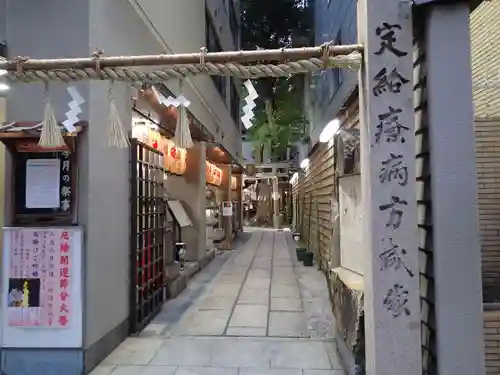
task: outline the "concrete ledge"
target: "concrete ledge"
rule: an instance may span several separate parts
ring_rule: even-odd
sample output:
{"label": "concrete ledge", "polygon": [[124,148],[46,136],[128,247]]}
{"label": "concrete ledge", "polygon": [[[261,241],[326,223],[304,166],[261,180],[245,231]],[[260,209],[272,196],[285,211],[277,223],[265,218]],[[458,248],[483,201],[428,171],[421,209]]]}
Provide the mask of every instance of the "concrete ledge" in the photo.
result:
{"label": "concrete ledge", "polygon": [[340,359],[347,375],[365,375],[365,348],[364,325],[363,302],[363,280],[362,276],[342,267],[331,270],[329,280],[334,314],[336,321],[336,336],[337,348]]}
{"label": "concrete ledge", "polygon": [[31,375],[35,374],[52,375],[77,375],[88,374],[128,336],[128,321],[124,321],[98,341],[85,350],[78,348],[72,349],[50,348],[43,349],[35,348],[3,348],[1,354],[1,374],[10,375]]}
{"label": "concrete ledge", "polygon": [[353,352],[347,345],[342,334],[336,329],[336,339],[335,339],[339,360],[346,375],[365,375],[364,355],[358,352],[358,353]]}
{"label": "concrete ledge", "polygon": [[187,262],[185,269],[181,271],[178,277],[167,282],[166,291],[166,299],[176,298],[186,287],[189,280],[200,271],[206,267],[215,257],[215,250],[208,250],[205,255],[200,261],[194,262]]}
{"label": "concrete ledge", "polygon": [[118,345],[126,339],[129,333],[129,322],[128,319],[120,324],[84,351],[84,367],[86,372],[89,372],[114,350]]}
{"label": "concrete ledge", "polygon": [[2,369],[2,374],[11,375],[32,375],[36,374],[51,375],[82,375],[84,372],[83,350],[79,349],[3,349],[1,357]]}

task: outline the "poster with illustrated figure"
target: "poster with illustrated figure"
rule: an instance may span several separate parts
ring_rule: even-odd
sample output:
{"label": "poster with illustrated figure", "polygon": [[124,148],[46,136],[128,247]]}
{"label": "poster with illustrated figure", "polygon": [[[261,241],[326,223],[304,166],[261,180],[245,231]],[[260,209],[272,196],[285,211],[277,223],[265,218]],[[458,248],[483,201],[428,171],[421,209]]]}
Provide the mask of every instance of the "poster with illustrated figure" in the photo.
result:
{"label": "poster with illustrated figure", "polygon": [[14,327],[37,327],[66,328],[71,322],[71,292],[70,288],[72,255],[72,232],[59,228],[37,229],[26,229],[10,232],[9,274],[7,296],[7,313],[8,325]]}

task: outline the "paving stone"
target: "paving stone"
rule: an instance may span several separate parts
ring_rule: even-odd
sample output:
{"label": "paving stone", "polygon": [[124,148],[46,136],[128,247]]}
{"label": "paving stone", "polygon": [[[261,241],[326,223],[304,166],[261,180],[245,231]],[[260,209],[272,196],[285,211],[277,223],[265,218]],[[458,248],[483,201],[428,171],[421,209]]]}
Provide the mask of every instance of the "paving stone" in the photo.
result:
{"label": "paving stone", "polygon": [[274,297],[276,298],[271,298],[271,310],[274,311],[303,311],[303,308],[302,299],[290,298]]}
{"label": "paving stone", "polygon": [[273,267],[292,267],[293,265],[292,261],[288,259],[276,259],[274,260],[273,261]]}
{"label": "paving stone", "polygon": [[258,368],[243,368],[241,369],[240,370],[239,375],[302,375],[302,370],[280,369]]}
{"label": "paving stone", "polygon": [[267,327],[268,311],[268,306],[254,305],[237,305],[235,308],[229,324],[230,327]]}
{"label": "paving stone", "polygon": [[258,289],[268,289],[270,286],[270,279],[264,278],[247,278],[247,279],[243,285],[243,288]]}
{"label": "paving stone", "polygon": [[238,368],[214,367],[179,367],[175,375],[238,375]]}
{"label": "paving stone", "polygon": [[100,365],[94,369],[90,374],[91,375],[110,375],[111,373],[116,367],[115,365]]}
{"label": "paving stone", "polygon": [[303,312],[271,312],[269,319],[269,336],[278,337],[308,337],[308,330],[306,318]]}
{"label": "paving stone", "polygon": [[237,296],[239,293],[241,286],[238,284],[235,285],[231,284],[222,284],[213,289],[210,294],[211,296],[224,297],[230,297]]}
{"label": "paving stone", "polygon": [[183,335],[221,335],[223,334],[229,318],[231,314],[231,309],[225,310],[201,310],[197,311],[186,320],[181,322],[181,323],[175,330],[176,333]]}
{"label": "paving stone", "polygon": [[149,363],[154,356],[158,348],[162,345],[162,341],[158,339],[140,338],[128,338],[114,351],[103,361],[103,365],[145,365]]}
{"label": "paving stone", "polygon": [[293,270],[294,269],[292,269],[288,267],[281,267],[277,266],[279,267],[273,267],[273,277],[279,278],[296,279],[296,276]]}
{"label": "paving stone", "polygon": [[275,284],[274,281],[271,287],[271,297],[292,298],[298,299],[300,296],[299,290],[296,286],[292,285],[284,284]]}
{"label": "paving stone", "polygon": [[113,371],[112,375],[174,375],[175,371],[177,370],[177,366],[151,366],[117,366],[115,370]]}
{"label": "paving stone", "polygon": [[203,340],[180,338],[176,338],[167,340],[157,352],[149,365],[172,366],[206,366],[210,365],[211,351],[215,343],[211,340]]}
{"label": "paving stone", "polygon": [[255,269],[253,269],[248,272],[248,278],[254,278],[252,277],[259,278],[270,278],[271,276],[271,271],[269,270]]}
{"label": "paving stone", "polygon": [[167,324],[150,323],[138,336],[138,337],[145,338],[155,337],[156,336],[160,336],[165,329],[167,328]]}
{"label": "paving stone", "polygon": [[266,336],[266,334],[267,328],[263,327],[228,327],[226,331],[226,335],[228,336],[232,336],[239,337],[237,336],[248,337],[261,337]]}
{"label": "paving stone", "polygon": [[236,300],[236,296],[229,297],[208,296],[200,302],[199,306],[199,310],[231,310]]}
{"label": "paving stone", "polygon": [[297,281],[295,277],[287,277],[273,276],[273,283],[276,284],[283,284],[291,286],[298,287],[298,285]]}
{"label": "paving stone", "polygon": [[242,284],[244,280],[244,274],[242,275],[222,275],[221,277],[217,277],[213,284],[214,286],[222,284]]}
{"label": "paving stone", "polygon": [[229,338],[219,342],[216,349],[212,355],[212,358],[210,364],[213,366],[236,367],[259,367],[264,368],[269,367],[270,359],[269,353],[266,350],[265,342],[252,339],[247,339]]}
{"label": "paving stone", "polygon": [[269,290],[262,291],[256,290],[244,290],[240,295],[237,301],[239,305],[243,304],[248,305],[248,304],[253,305],[269,305]]}
{"label": "paving stone", "polygon": [[264,258],[258,258],[260,259],[256,259],[252,262],[251,269],[270,269],[272,265],[272,259]]}
{"label": "paving stone", "polygon": [[271,353],[271,368],[278,368],[307,369],[330,370],[332,367],[327,353],[322,342],[301,342],[286,340],[287,341],[274,342],[269,344],[269,348]]}

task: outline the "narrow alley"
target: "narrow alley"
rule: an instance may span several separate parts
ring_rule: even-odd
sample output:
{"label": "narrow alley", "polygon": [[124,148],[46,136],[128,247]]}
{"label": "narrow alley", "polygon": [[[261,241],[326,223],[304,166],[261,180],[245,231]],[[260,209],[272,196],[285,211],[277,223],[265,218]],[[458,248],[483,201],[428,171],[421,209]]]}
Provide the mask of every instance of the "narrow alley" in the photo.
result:
{"label": "narrow alley", "polygon": [[237,249],[220,255],[203,271],[190,282],[188,287],[180,296],[164,305],[163,310],[139,337],[129,338],[95,369],[92,375],[320,375],[339,375],[343,373],[338,361],[333,337],[334,327],[325,278],[315,267],[305,268],[293,258],[295,245],[290,233],[271,230],[255,230],[247,229]]}

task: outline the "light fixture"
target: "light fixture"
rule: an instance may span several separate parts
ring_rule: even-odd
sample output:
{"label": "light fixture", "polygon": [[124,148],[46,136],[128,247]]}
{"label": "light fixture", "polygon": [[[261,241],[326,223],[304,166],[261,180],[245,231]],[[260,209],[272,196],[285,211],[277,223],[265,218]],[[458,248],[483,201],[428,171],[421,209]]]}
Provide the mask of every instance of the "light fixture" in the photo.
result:
{"label": "light fixture", "polygon": [[11,88],[8,85],[2,82],[0,82],[0,92],[4,92],[9,90]]}
{"label": "light fixture", "polygon": [[[1,69],[0,70],[0,77],[1,77],[7,74],[8,73],[7,70]],[[6,58],[1,56],[0,57],[0,61],[6,61]]]}
{"label": "light fixture", "polygon": [[292,176],[289,182],[290,184],[294,184],[297,181],[298,177],[298,172],[295,172]]}
{"label": "light fixture", "polygon": [[300,167],[303,169],[307,168],[309,165],[310,160],[307,158],[306,158],[300,163]]}
{"label": "light fixture", "polygon": [[323,130],[320,135],[319,139],[321,143],[325,143],[329,141],[332,137],[338,133],[340,128],[340,122],[338,119],[334,119],[328,123]]}

